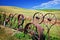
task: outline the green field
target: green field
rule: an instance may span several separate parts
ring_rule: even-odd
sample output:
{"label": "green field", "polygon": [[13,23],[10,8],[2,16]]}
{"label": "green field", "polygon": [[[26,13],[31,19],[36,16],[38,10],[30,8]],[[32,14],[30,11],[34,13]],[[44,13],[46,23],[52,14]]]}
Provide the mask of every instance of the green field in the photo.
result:
{"label": "green field", "polygon": [[[0,12],[2,12],[3,11],[6,12],[6,14],[14,13],[14,14],[17,13],[17,14],[23,14],[25,17],[32,18],[35,12],[40,12],[44,14],[46,14],[46,13],[52,13],[56,15],[57,18],[57,20],[60,20],[60,10],[54,10],[52,9],[52,10],[28,10],[28,9],[24,9],[24,8],[12,7],[12,6],[0,6]],[[51,38],[51,40],[60,40],[60,24],[59,25],[55,25],[51,28],[51,30],[50,30],[50,38]],[[24,40],[26,39],[26,40],[31,40],[31,39],[29,39],[29,35],[27,34],[26,37],[23,37],[24,34],[23,33],[18,33],[15,36],[17,39]],[[40,24],[45,30],[44,30],[44,34],[46,34],[46,31],[47,29],[46,26],[43,23],[42,24]],[[30,22],[30,20],[25,20],[24,27],[28,22]],[[1,40],[2,40],[2,38],[3,36],[1,36]],[[13,26],[15,26],[15,24]],[[15,38],[14,40],[16,40]],[[21,38],[18,38],[21,37]],[[13,40],[13,39],[10,39]],[[1,31],[0,32],[1,33]],[[5,40],[3,39],[3,40]],[[14,20],[14,19],[13,20]],[[13,22],[13,21],[12,22]],[[1,35],[1,34],[0,35]],[[14,37],[13,37],[14,38]],[[8,39],[9,40],[9,39]]]}

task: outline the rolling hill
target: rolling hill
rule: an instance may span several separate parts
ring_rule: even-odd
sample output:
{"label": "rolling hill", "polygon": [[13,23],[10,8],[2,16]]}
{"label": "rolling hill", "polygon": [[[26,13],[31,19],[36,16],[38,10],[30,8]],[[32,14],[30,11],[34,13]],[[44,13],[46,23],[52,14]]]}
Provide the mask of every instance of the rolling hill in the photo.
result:
{"label": "rolling hill", "polygon": [[36,12],[38,10],[30,10],[22,8],[15,7],[11,6],[0,6],[0,11],[4,11],[8,13],[14,13],[23,14],[27,16],[28,16]]}
{"label": "rolling hill", "polygon": [[23,14],[23,15],[28,17],[28,16],[32,17],[33,16],[35,12],[40,12],[44,14],[49,12],[50,13],[54,13],[56,15],[57,19],[59,19],[60,21],[60,10],[56,10],[55,8],[55,10],[51,9],[52,10],[46,9],[48,10],[44,9],[40,10],[42,9],[39,10],[33,10],[29,9],[31,10],[22,8],[11,6],[0,6],[0,11],[4,11],[9,14],[10,13],[12,13]]}
{"label": "rolling hill", "polygon": [[[23,14],[24,16],[26,16],[26,17],[29,16],[29,17],[32,17],[35,12],[42,12],[43,14],[46,14],[46,13],[54,13],[56,15],[57,19],[59,19],[60,22],[60,10],[58,11],[58,10],[53,10],[51,11],[51,10],[48,11],[48,10],[28,10],[28,9],[24,9],[24,8],[13,7],[13,6],[0,6],[0,13],[2,11],[6,12],[6,14],[9,14],[9,13],[17,13],[17,14]],[[59,33],[60,33],[60,24],[58,26],[56,25],[53,26],[50,31],[50,35],[53,37],[54,40],[55,38],[60,40],[60,34]],[[5,37],[3,38],[0,36],[0,38],[4,40],[4,38],[6,39],[6,38],[8,38],[7,40],[10,38],[11,38],[11,36],[8,38],[8,36],[6,36],[7,34],[6,34],[2,32],[3,34],[5,34],[5,36],[3,35]],[[44,28],[46,28],[46,26],[42,24],[40,25],[43,26]],[[5,32],[10,32],[6,30]],[[12,30],[9,27],[10,31]],[[14,39],[16,40],[14,36]],[[1,34],[1,31],[0,31]],[[27,22],[27,21],[26,21]],[[1,26],[1,25],[0,25]],[[4,31],[4,30],[3,30]],[[9,34],[9,33],[8,33]],[[6,38],[5,38],[6,37]],[[12,37],[13,38],[13,37]]]}

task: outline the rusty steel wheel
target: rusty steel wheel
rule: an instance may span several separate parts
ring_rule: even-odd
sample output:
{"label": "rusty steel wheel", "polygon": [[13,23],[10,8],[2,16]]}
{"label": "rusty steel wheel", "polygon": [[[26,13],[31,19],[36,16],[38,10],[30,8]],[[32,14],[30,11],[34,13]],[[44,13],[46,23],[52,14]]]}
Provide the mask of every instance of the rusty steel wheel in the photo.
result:
{"label": "rusty steel wheel", "polygon": [[35,27],[33,23],[30,23],[26,24],[26,25],[24,29],[25,34],[26,33],[29,33],[31,31],[37,32],[37,28]]}
{"label": "rusty steel wheel", "polygon": [[[19,14],[18,17],[18,21],[20,21],[20,25],[23,25],[24,21],[24,15],[23,14]],[[20,19],[19,20],[19,18],[20,18]]]}
{"label": "rusty steel wheel", "polygon": [[37,29],[33,23],[29,23],[25,26],[24,30],[24,34],[26,34],[35,35],[31,37],[33,38],[37,38],[35,39],[34,40],[38,39],[39,36],[38,35]]}
{"label": "rusty steel wheel", "polygon": [[33,21],[34,21],[40,24],[44,21],[44,18],[42,13],[36,12],[33,16]]}
{"label": "rusty steel wheel", "polygon": [[55,15],[51,13],[48,13],[44,15],[44,22],[46,25],[46,26],[51,28],[55,23],[56,25],[57,20]]}

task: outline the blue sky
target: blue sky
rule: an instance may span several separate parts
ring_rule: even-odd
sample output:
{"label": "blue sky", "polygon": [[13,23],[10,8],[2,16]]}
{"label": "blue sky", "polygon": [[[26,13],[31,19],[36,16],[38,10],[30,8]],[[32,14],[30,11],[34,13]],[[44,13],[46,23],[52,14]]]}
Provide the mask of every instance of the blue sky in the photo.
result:
{"label": "blue sky", "polygon": [[60,0],[0,0],[0,6],[14,6],[23,8],[32,9],[46,9],[51,8],[51,9],[55,8],[56,9],[60,9]]}

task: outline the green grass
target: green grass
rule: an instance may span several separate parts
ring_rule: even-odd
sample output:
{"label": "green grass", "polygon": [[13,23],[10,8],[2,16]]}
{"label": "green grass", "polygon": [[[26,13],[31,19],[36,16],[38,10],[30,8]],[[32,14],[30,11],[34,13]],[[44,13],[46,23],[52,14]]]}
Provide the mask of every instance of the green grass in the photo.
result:
{"label": "green grass", "polygon": [[[52,28],[50,29],[50,37],[51,37],[51,40],[60,40],[60,34],[59,33],[60,33],[60,26],[56,26],[56,25],[52,26]],[[25,39],[26,37],[22,37],[24,35],[23,32],[21,33],[16,34],[16,36],[18,38],[21,37],[20,39],[22,39],[22,40]],[[43,24],[40,25],[44,28],[44,33],[47,36],[46,33],[47,31],[46,25]],[[27,36],[27,40],[29,39],[29,36]],[[28,22],[26,21],[26,22]],[[25,27],[25,25],[24,26]],[[27,34],[28,35],[28,34]]]}
{"label": "green grass", "polygon": [[[58,19],[60,20],[60,10],[57,11],[56,10],[48,11],[47,10],[46,11],[43,11],[43,10],[27,10],[27,9],[23,9],[23,8],[11,7],[11,6],[0,6],[0,11],[5,11],[5,12],[8,12],[6,13],[7,14],[7,13],[18,13],[18,14],[23,14],[24,16],[26,16],[26,17],[31,17],[31,19],[34,13],[38,11],[38,12],[42,12],[44,14],[44,13],[48,13],[48,12],[51,13],[51,12],[55,14],[57,18]],[[50,30],[50,37],[51,37],[51,40],[60,40],[60,25],[59,26],[56,26],[56,25],[52,26],[51,30]],[[23,34],[23,32],[21,32],[14,35],[17,38],[21,40],[25,40],[26,39],[26,40],[31,40],[31,39],[29,39],[30,36],[27,33],[25,37],[23,37],[24,34]],[[14,19],[12,20],[13,25],[12,28],[15,28],[16,27],[17,28],[16,24],[17,25],[17,19],[14,24]],[[46,34],[47,30],[46,26],[44,24],[41,24],[42,27],[44,28],[45,30],[44,30],[44,34]],[[30,20],[27,20],[27,19],[25,21],[23,26],[25,27],[26,24],[30,22]],[[4,31],[2,32],[0,31],[0,34],[2,34]],[[9,39],[13,38],[13,37],[9,37]],[[8,39],[8,36],[5,39],[7,38]],[[0,37],[1,40],[1,37]],[[3,40],[4,38],[2,39]],[[1,35],[0,35],[1,36]],[[6,36],[6,35],[5,36]]]}

